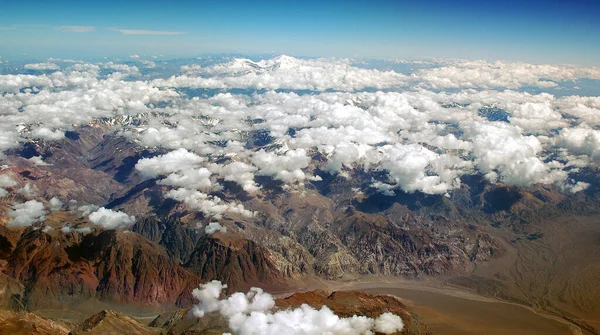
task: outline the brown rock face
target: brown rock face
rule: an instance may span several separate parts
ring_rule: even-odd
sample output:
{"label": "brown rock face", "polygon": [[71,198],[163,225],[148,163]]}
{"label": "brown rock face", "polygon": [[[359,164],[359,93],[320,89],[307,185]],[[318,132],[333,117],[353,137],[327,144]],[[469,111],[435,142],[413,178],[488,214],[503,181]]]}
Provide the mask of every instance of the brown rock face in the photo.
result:
{"label": "brown rock face", "polygon": [[159,330],[151,327],[145,326],[127,316],[117,312],[109,310],[104,310],[94,315],[84,321],[69,334],[73,335],[84,334],[94,335],[113,334],[146,335],[160,334]]}
{"label": "brown rock face", "polygon": [[19,313],[0,310],[0,334],[25,335],[65,335],[69,334],[68,328],[57,322],[47,319],[41,317],[32,313]]}
{"label": "brown rock face", "polygon": [[250,240],[231,238],[223,236],[219,237],[205,235],[199,239],[196,248],[184,266],[197,274],[206,281],[217,279],[227,284],[230,292],[246,289],[253,285],[261,283],[274,283],[282,280],[283,276],[274,263],[267,249]]}
{"label": "brown rock face", "polygon": [[56,307],[56,305],[67,305],[91,298],[98,298],[110,301],[139,303],[152,305],[173,304],[177,303],[184,304],[191,302],[190,290],[198,286],[199,278],[175,263],[169,258],[163,248],[137,234],[113,231],[103,231],[97,235],[93,233],[82,237],[78,234],[63,234],[59,232],[53,235],[37,230],[30,230],[24,233],[8,259],[6,270],[7,274],[21,282],[25,288],[22,302],[30,308]]}

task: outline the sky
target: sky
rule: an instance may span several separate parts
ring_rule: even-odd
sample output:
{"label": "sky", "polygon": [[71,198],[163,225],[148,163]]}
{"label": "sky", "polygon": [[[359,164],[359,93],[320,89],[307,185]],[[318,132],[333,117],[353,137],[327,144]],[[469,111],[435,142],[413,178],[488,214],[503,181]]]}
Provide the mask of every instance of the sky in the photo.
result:
{"label": "sky", "polygon": [[206,53],[282,54],[306,56],[421,59],[426,58],[454,58],[521,61],[536,63],[566,63],[582,65],[600,65],[600,0],[543,1],[481,1],[462,0],[458,1],[427,0],[423,1],[241,1],[143,1],[126,0],[109,3],[101,1],[1,1],[0,16],[0,55],[5,59],[80,58],[121,57],[136,53],[141,56],[188,57]]}

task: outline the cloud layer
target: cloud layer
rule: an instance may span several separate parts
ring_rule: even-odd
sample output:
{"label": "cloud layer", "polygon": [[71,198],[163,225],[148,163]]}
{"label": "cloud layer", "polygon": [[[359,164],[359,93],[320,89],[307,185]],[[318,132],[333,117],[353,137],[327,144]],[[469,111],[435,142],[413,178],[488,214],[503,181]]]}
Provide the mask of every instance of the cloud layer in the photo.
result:
{"label": "cloud layer", "polygon": [[[515,186],[554,184],[566,192],[580,192],[590,185],[576,178],[576,173],[600,160],[600,97],[575,95],[561,96],[537,92],[584,80],[600,80],[600,73],[596,68],[499,62],[469,61],[436,62],[409,73],[363,67],[349,59],[297,59],[286,55],[264,60],[228,59],[224,61],[192,60],[173,75],[161,75],[174,66],[131,58],[126,65],[118,62],[90,63],[55,59],[25,65],[23,71],[0,75],[0,160],[7,150],[14,149],[29,141],[60,141],[65,139],[65,132],[87,124],[104,126],[144,147],[155,148],[164,154],[137,162],[136,170],[143,178],[156,178],[158,184],[167,188],[164,195],[208,216],[239,215],[250,217],[257,215],[234,199],[225,200],[218,192],[232,182],[252,197],[265,188],[264,180],[274,179],[285,189],[302,189],[306,182],[320,179],[323,172],[347,177],[357,171],[374,176],[369,185],[390,196],[397,191],[448,194],[461,186],[460,181],[463,175],[481,174],[491,182]],[[98,225],[111,229],[125,227],[134,221],[125,214],[103,209],[92,216]],[[20,193],[31,199],[41,199],[33,186],[19,185]],[[42,169],[46,163],[39,157],[29,160]],[[9,186],[0,185],[0,196],[7,196]]]}

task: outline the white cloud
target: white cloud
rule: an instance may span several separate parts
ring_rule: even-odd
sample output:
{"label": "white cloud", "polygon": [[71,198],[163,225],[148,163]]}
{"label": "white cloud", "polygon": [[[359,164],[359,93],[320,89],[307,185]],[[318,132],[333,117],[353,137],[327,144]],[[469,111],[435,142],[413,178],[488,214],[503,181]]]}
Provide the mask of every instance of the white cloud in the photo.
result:
{"label": "white cloud", "polygon": [[39,191],[37,185],[33,185],[29,183],[27,183],[24,187],[20,188],[17,192],[29,198],[37,196],[37,195]]}
{"label": "white cloud", "polygon": [[4,188],[10,188],[15,186],[18,185],[17,181],[13,179],[13,177],[9,174],[3,174],[1,175],[0,176],[0,198],[7,196],[9,192]]}
{"label": "white cloud", "polygon": [[286,183],[292,183],[298,181],[304,181],[306,178],[306,174],[301,170],[307,167],[311,160],[304,149],[288,150],[283,155],[279,155],[272,152],[266,152],[262,150],[254,153],[251,159],[252,163],[256,165],[259,169],[258,174],[272,176],[277,180],[281,180]]}
{"label": "white cloud", "polygon": [[92,231],[90,227],[88,227],[74,228],[69,225],[63,225],[65,226],[61,227],[61,232],[65,234],[70,234],[68,233],[75,232],[80,233],[84,235],[91,233]]}
{"label": "white cloud", "polygon": [[60,68],[61,67],[56,64],[48,62],[44,63],[40,63],[28,64],[24,65],[25,70],[26,69],[33,70],[59,70]]}
{"label": "white cloud", "polygon": [[92,213],[88,215],[90,222],[104,229],[125,229],[129,227],[135,223],[135,217],[119,211],[115,211],[101,207]]}
{"label": "white cloud", "polygon": [[42,156],[35,156],[28,159],[28,161],[29,161],[35,165],[38,166],[48,166],[52,164],[49,164],[44,161],[43,160]]}
{"label": "white cloud", "polygon": [[216,196],[212,196],[198,191],[190,190],[183,188],[169,191],[166,195],[169,198],[185,203],[189,208],[201,211],[206,215],[209,216],[219,217],[226,212],[237,213],[249,217],[255,216],[255,213],[244,208],[242,204],[236,204],[224,202],[222,199]]}
{"label": "white cloud", "polygon": [[170,174],[165,178],[159,181],[158,184],[162,185],[166,185],[176,187],[184,187],[189,189],[204,190],[208,190],[212,188],[213,184],[210,178],[213,173],[205,167],[193,169],[193,168],[184,169],[180,171]]}
{"label": "white cloud", "polygon": [[155,35],[160,36],[177,35],[181,35],[186,33],[187,32],[167,31],[145,30],[141,30],[121,29],[112,29],[110,30],[116,31],[122,34],[127,35]]}
{"label": "white cloud", "polygon": [[64,208],[64,204],[61,200],[56,197],[52,197],[49,202],[50,206],[50,210],[53,212],[56,212]]}
{"label": "white cloud", "polygon": [[223,226],[221,226],[219,222],[213,221],[206,225],[204,230],[206,234],[211,235],[217,232],[221,232],[225,233],[227,230],[227,228]]}
{"label": "white cloud", "polygon": [[6,173],[0,175],[0,187],[4,188],[17,186],[18,184],[18,182],[14,179],[12,175],[8,173]]}
{"label": "white cloud", "polygon": [[[406,84],[406,76],[392,71],[383,71],[364,69],[353,67],[348,60],[319,59],[299,59],[287,56],[280,56],[273,59],[256,62],[246,59],[237,59],[225,64],[220,64],[207,68],[193,66],[181,67],[185,74],[165,80],[158,80],[154,82],[159,86],[208,88],[213,87],[271,89],[303,89],[321,91],[331,89],[349,91],[370,87],[379,88],[400,87]],[[207,74],[216,78],[206,78]]]}
{"label": "white cloud", "polygon": [[553,142],[556,146],[568,149],[571,152],[575,154],[583,154],[588,156],[591,160],[596,161],[600,160],[600,131],[592,129],[586,125],[584,125],[574,128],[564,128],[560,131],[559,135],[553,138]]}
{"label": "white cloud", "polygon": [[545,65],[537,65],[522,63],[516,63],[499,61],[492,63],[484,61],[461,61],[449,63],[445,66],[420,70],[413,74],[413,78],[422,82],[423,86],[436,89],[459,88],[505,88],[516,89],[525,86],[535,86],[546,88],[559,86],[554,81],[571,81],[584,78],[600,79],[600,69],[571,66]]}
{"label": "white cloud", "polygon": [[[79,212],[80,212],[80,217],[88,216],[89,215],[93,212],[94,212],[100,208],[99,206],[91,204],[86,205],[80,206],[75,209]],[[76,201],[72,204],[75,205],[76,205]]]}
{"label": "white cloud", "polygon": [[257,170],[254,166],[241,162],[235,162],[228,164],[219,169],[219,173],[225,180],[229,181],[233,181],[239,184],[245,191],[249,193],[253,193],[259,190],[259,188],[256,184],[254,180],[254,174],[253,172]]}
{"label": "white cloud", "polygon": [[91,26],[61,26],[53,28],[56,29],[54,30],[65,32],[84,33],[92,32],[95,31],[95,27]]}
{"label": "white cloud", "polygon": [[8,214],[9,217],[14,218],[6,224],[9,227],[26,227],[31,226],[36,223],[46,221],[46,211],[43,203],[35,200],[30,200],[21,204],[16,204],[12,206],[12,210]]}
{"label": "white cloud", "polygon": [[163,155],[151,158],[146,158],[139,160],[135,167],[143,176],[149,177],[153,178],[163,174],[171,173],[185,170],[192,169],[202,163],[205,159],[183,148],[180,148]]}
{"label": "white cloud", "polygon": [[[451,155],[440,155],[418,145],[400,145],[396,144],[395,146],[387,146],[383,147],[384,157],[380,164],[381,169],[386,170],[394,183],[396,185],[406,192],[411,192],[419,191],[431,194],[443,194],[451,190],[460,186],[460,182],[458,178],[463,174],[471,167],[470,163]],[[384,185],[376,184],[380,188]]]}
{"label": "white cloud", "polygon": [[[411,75],[360,68],[343,59],[299,59],[284,56],[255,62],[243,58],[207,67],[191,64],[182,66],[180,74],[168,79],[147,80],[136,66],[114,63],[76,63],[51,74],[33,75],[0,75],[0,151],[17,148],[29,140],[62,141],[65,131],[91,122],[123,135],[141,146],[172,150],[164,155],[139,161],[136,170],[146,178],[162,177],[158,184],[185,189],[187,193],[176,196],[194,208],[202,208],[212,215],[222,215],[232,205],[209,195],[221,186],[216,182],[221,178],[237,183],[253,197],[261,188],[254,175],[270,176],[289,185],[302,185],[316,167],[329,172],[345,174],[351,169],[361,169],[367,173],[378,170],[386,173],[372,185],[389,194],[397,189],[444,194],[460,186],[456,178],[464,174],[481,173],[493,182],[498,181],[516,185],[530,185],[534,183],[566,183],[570,167],[583,167],[598,159],[599,97],[556,97],[548,93],[535,94],[505,90],[533,85],[544,86],[582,78],[598,78],[597,69],[566,66],[550,66],[503,62],[444,62],[434,64],[440,68],[420,70]],[[225,92],[206,97],[188,97],[165,86],[267,89],[252,95]],[[499,108],[510,122],[491,122],[478,111],[489,107]],[[266,146],[247,144],[256,134],[268,134]],[[321,92],[275,92],[270,89],[312,90]],[[366,87],[398,91],[394,92],[365,92]],[[428,90],[435,88],[456,88],[450,92]],[[563,164],[547,159],[557,156]],[[42,164],[41,160],[33,158],[32,163]],[[63,65],[58,59],[47,61]],[[315,154],[324,161],[314,161]]]}
{"label": "white cloud", "polygon": [[328,307],[324,306],[317,310],[305,304],[296,309],[275,310],[275,302],[272,296],[259,288],[253,288],[246,294],[238,292],[225,299],[220,299],[222,290],[228,286],[218,281],[211,281],[194,290],[192,295],[200,302],[189,312],[196,317],[202,317],[209,312],[219,312],[228,323],[229,328],[236,334],[243,335],[270,335],[289,334],[318,335],[322,334],[341,335],[372,335],[374,331],[386,334],[391,334],[402,330],[404,326],[401,317],[389,313],[384,313],[375,319],[362,316],[355,316],[347,318],[342,318],[334,314]]}

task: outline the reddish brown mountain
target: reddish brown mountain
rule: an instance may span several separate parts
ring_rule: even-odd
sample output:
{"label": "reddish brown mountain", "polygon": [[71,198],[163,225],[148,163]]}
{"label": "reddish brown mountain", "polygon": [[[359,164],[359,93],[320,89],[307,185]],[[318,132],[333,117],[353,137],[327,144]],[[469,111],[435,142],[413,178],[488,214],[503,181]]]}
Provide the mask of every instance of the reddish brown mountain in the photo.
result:
{"label": "reddish brown mountain", "polygon": [[284,277],[271,258],[268,250],[252,241],[219,234],[213,236],[205,235],[200,238],[185,267],[197,274],[206,281],[216,279],[220,280],[228,285],[228,290],[232,292],[246,289],[253,285],[260,284],[271,284],[282,281]]}
{"label": "reddish brown mountain", "polygon": [[78,233],[63,234],[60,230],[46,233],[39,230],[29,229],[24,233],[7,261],[6,273],[21,282],[25,288],[22,303],[30,308],[55,307],[59,305],[68,305],[88,299],[97,298],[110,301],[139,303],[151,305],[176,304],[187,304],[191,302],[190,292],[201,282],[198,277],[178,265],[170,258],[162,247],[135,233],[112,231],[104,231],[98,234],[94,233],[83,236]]}

